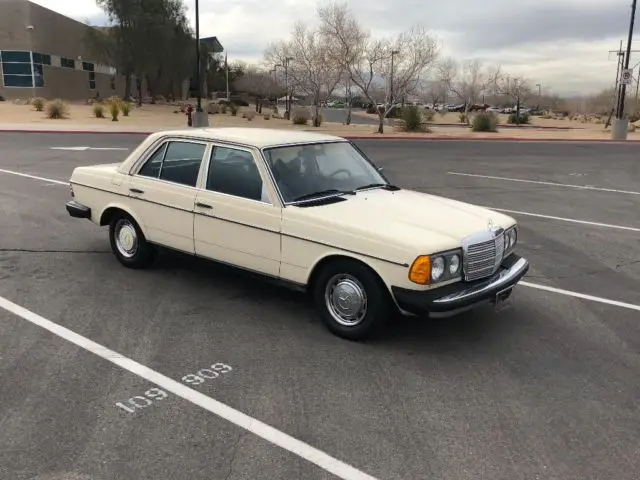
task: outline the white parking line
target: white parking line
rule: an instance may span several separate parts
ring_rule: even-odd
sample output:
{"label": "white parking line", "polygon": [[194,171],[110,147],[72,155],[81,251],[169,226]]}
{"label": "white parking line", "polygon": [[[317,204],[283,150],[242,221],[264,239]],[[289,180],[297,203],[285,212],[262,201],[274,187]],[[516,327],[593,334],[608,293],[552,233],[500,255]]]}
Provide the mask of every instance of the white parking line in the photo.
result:
{"label": "white parking line", "polygon": [[0,169],[0,173],[4,173],[23,177],[32,179],[39,180],[51,183],[68,186],[69,182],[48,178],[36,176],[19,172],[12,171],[3,169]]}
{"label": "white parking line", "polygon": [[0,307],[16,315],[29,322],[47,330],[56,335],[164,389],[264,439],[312,463],[344,480],[376,480],[375,478],[313,447],[227,405],[192,389],[178,382],[74,332],[4,298],[0,296]]}
{"label": "white parking line", "polygon": [[607,228],[617,229],[636,232],[640,232],[640,228],[627,226],[616,225],[568,218],[526,212],[497,208],[489,206],[485,206],[484,208],[497,211],[519,215],[529,216],[575,223]]}
{"label": "white parking line", "polygon": [[548,286],[521,281],[519,285],[564,295],[597,302],[619,307],[633,310],[640,311],[640,305],[637,305],[598,297],[557,288]]}
{"label": "white parking line", "polygon": [[493,176],[456,172],[447,172],[447,174],[461,176],[473,177],[497,180],[526,183],[545,185],[560,187],[573,188],[577,189],[598,191],[616,193],[635,195],[640,195],[640,192],[599,187],[588,185],[580,185],[566,184],[544,181],[539,181]]}

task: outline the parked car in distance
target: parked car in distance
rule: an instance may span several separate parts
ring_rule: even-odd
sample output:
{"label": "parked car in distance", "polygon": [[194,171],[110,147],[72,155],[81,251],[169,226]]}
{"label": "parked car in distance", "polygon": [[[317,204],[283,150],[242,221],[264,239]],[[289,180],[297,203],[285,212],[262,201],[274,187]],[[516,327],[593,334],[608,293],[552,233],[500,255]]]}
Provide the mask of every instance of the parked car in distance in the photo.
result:
{"label": "parked car in distance", "polygon": [[316,309],[331,333],[354,340],[367,338],[397,313],[444,317],[484,304],[502,305],[529,267],[528,261],[515,253],[518,236],[516,221],[508,216],[481,207],[394,186],[354,143],[340,137],[308,132],[250,128],[203,128],[152,133],[120,163],[76,167],[70,178],[70,199],[65,208],[72,217],[88,219],[100,226],[107,226],[113,255],[126,267],[139,268],[150,266],[160,246],[255,272],[309,293]]}

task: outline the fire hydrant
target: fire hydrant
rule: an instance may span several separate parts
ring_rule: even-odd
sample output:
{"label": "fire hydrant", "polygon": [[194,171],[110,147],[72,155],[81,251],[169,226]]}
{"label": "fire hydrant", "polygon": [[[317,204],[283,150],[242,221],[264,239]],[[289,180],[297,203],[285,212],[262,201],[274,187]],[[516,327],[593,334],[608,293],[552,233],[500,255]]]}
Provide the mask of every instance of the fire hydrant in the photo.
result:
{"label": "fire hydrant", "polygon": [[192,113],[193,111],[193,107],[190,105],[187,106],[186,113],[187,117],[188,125],[189,126],[191,127],[193,123]]}

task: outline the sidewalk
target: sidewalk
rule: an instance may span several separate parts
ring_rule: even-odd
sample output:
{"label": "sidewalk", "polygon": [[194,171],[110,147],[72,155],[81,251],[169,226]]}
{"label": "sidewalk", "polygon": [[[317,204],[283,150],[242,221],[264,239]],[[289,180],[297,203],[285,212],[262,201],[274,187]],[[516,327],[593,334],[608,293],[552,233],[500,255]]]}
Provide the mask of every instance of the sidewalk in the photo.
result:
{"label": "sidewalk", "polygon": [[[439,125],[431,127],[432,133],[411,133],[397,132],[391,127],[385,126],[385,134],[378,134],[376,125],[348,125],[326,122],[319,128],[295,125],[283,119],[266,119],[260,114],[250,121],[241,115],[251,108],[243,106],[235,117],[228,114],[208,115],[210,127],[235,127],[291,129],[318,132],[354,139],[376,139],[469,140],[554,141],[610,141],[611,134],[610,129],[605,131],[602,125],[592,125],[588,128],[563,129],[543,128],[499,128],[497,133],[473,132],[469,129],[456,125]],[[70,105],[68,119],[54,120],[46,118],[45,113],[35,111],[32,106],[18,105],[8,102],[0,102],[0,132],[78,133],[145,134],[165,130],[188,128],[186,115],[179,112],[177,107],[169,105],[144,105],[140,108],[133,108],[129,117],[120,116],[118,121],[114,122],[109,118],[96,118],[93,114],[91,106],[75,104]],[[640,131],[628,133],[628,141],[640,141]],[[270,112],[265,109],[263,113]]]}

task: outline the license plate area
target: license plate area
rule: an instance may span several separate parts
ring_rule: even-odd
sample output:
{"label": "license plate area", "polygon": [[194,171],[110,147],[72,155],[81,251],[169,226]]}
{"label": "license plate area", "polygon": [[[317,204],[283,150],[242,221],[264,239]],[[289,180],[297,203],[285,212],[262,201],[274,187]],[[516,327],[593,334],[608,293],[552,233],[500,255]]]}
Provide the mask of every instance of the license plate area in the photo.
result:
{"label": "license plate area", "polygon": [[495,312],[499,312],[509,308],[513,305],[513,296],[514,286],[512,286],[499,291],[496,293],[493,300],[494,310]]}

